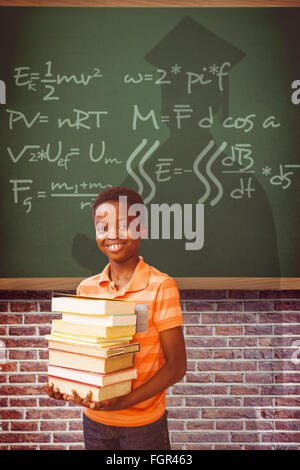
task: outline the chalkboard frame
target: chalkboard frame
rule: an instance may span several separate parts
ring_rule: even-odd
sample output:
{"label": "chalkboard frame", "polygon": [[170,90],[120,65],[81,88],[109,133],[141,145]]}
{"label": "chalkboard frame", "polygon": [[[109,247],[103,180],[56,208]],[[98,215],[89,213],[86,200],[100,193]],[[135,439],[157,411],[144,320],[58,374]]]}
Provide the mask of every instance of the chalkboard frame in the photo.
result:
{"label": "chalkboard frame", "polygon": [[[274,0],[231,1],[219,0],[186,0],[184,1],[176,0],[87,0],[0,0],[0,6],[45,7],[172,7],[269,7],[295,7],[300,6],[300,0],[290,0],[286,1]],[[242,289],[259,290],[272,289],[277,290],[296,289],[300,289],[300,278],[271,278],[253,277],[249,278],[221,277],[211,277],[207,278],[195,277],[174,277],[179,289],[189,290],[218,289]],[[4,278],[0,279],[0,289],[19,290],[50,290],[59,288],[61,290],[74,290],[84,278],[58,278]]]}

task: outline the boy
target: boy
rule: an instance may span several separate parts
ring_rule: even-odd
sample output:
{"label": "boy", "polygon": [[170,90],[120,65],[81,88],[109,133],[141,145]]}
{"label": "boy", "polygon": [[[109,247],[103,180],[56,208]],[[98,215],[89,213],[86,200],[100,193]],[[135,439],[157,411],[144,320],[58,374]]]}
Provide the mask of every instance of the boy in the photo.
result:
{"label": "boy", "polygon": [[141,224],[135,226],[139,231],[133,231],[134,223],[140,219],[131,214],[130,208],[135,203],[145,207],[139,194],[128,188],[114,187],[102,191],[93,202],[93,216],[96,232],[96,239],[99,249],[108,257],[109,262],[102,272],[81,282],[77,289],[77,294],[96,297],[106,297],[132,300],[137,303],[148,303],[148,330],[134,335],[134,342],[140,342],[140,352],[135,354],[135,366],[137,370],[137,379],[133,381],[132,392],[126,395],[101,402],[91,402],[90,393],[84,398],[80,397],[74,389],[73,396],[63,395],[49,383],[45,386],[51,398],[72,400],[83,408],[83,429],[86,449],[124,449],[128,450],[149,449],[166,450],[170,449],[165,406],[165,390],[183,377],[186,371],[186,354],[182,326],[182,314],[179,302],[179,292],[174,280],[170,277],[145,263],[139,254],[140,242],[145,232],[145,226]]}

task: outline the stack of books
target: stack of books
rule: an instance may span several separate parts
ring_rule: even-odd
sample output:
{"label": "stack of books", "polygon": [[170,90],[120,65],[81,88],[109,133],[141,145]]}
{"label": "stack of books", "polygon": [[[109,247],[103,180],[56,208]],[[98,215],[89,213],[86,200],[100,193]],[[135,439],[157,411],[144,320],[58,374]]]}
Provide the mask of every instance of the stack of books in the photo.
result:
{"label": "stack of books", "polygon": [[52,320],[51,334],[45,336],[49,343],[48,382],[54,384],[54,388],[58,387],[61,393],[72,395],[72,390],[76,390],[80,396],[84,397],[91,391],[93,401],[100,401],[127,394],[131,391],[132,382],[137,376],[134,366],[134,353],[139,351],[140,347],[139,343],[130,343],[136,331],[136,324],[135,303],[130,301],[114,299],[94,298],[75,295],[54,294],[52,301],[52,311],[62,313],[62,320]]}

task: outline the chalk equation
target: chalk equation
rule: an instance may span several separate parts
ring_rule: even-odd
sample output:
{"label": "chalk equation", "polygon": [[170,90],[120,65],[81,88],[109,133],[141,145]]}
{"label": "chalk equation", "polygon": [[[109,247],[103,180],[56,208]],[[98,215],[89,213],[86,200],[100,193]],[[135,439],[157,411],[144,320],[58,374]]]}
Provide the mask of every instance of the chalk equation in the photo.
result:
{"label": "chalk equation", "polygon": [[[220,146],[216,146],[215,141],[210,141],[196,156],[191,167],[186,168],[178,167],[175,158],[169,157],[157,157],[154,161],[155,170],[153,177],[145,168],[146,161],[158,150],[160,144],[158,140],[151,143],[144,138],[124,162],[120,161],[118,163],[125,166],[127,173],[138,186],[138,190],[146,204],[152,201],[160,185],[171,180],[188,176],[199,179],[199,194],[196,202],[200,204],[206,203],[213,207],[217,205],[224,196],[224,191],[222,181],[212,167],[218,159],[222,169],[219,174],[238,174],[237,182],[229,193],[229,197],[233,199],[252,198],[256,192],[254,174],[258,172],[254,167],[255,161],[252,153],[251,144],[239,144],[229,146],[225,140]],[[52,181],[48,189],[41,188],[33,190],[35,183],[33,179],[17,178],[11,178],[9,182],[11,186],[13,204],[23,204],[26,214],[31,212],[34,200],[49,198],[75,198],[79,203],[80,210],[90,208],[94,199],[102,189],[113,186],[113,183],[83,181],[79,183],[71,184],[65,181]],[[285,190],[291,186],[295,172],[300,169],[300,164],[280,164],[278,168],[272,168],[267,165],[260,169],[260,174],[265,176],[270,184]],[[236,164],[240,165],[238,170],[227,169]],[[188,186],[191,182],[187,180],[179,183]],[[75,157],[80,156],[73,148]],[[29,191],[35,194],[23,195]],[[57,165],[60,160],[57,154]],[[135,159],[138,159],[138,165],[135,164]],[[35,162],[36,160],[29,159],[29,161]],[[150,187],[150,191],[145,188]]]}

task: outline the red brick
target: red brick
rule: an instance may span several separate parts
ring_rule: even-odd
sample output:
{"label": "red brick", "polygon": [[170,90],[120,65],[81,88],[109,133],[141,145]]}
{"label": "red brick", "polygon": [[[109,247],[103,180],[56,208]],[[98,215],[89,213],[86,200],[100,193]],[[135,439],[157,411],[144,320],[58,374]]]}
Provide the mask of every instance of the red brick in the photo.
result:
{"label": "red brick", "polygon": [[186,405],[187,406],[194,406],[201,407],[199,406],[208,407],[213,405],[213,399],[211,398],[204,397],[198,396],[200,397],[188,397],[185,399]]}
{"label": "red brick", "polygon": [[242,399],[240,397],[236,397],[222,398],[217,397],[215,398],[214,399],[214,406],[217,407],[222,407],[227,406],[232,407],[241,406]]}
{"label": "red brick", "polygon": [[274,313],[264,314],[260,314],[259,317],[259,322],[262,323],[300,323],[300,312],[298,313],[276,313],[272,312]]}
{"label": "red brick", "polygon": [[12,351],[9,351],[9,358],[12,359],[36,359],[37,357],[36,351],[30,350],[16,350]]}
{"label": "red brick", "polygon": [[300,407],[300,397],[276,397],[275,400],[275,406],[279,407],[284,406]]}
{"label": "red brick", "polygon": [[252,299],[259,298],[259,291],[253,290],[229,290],[228,293],[228,298],[233,299]]}
{"label": "red brick", "polygon": [[262,409],[261,412],[261,416],[265,419],[296,419],[300,420],[300,409]]}
{"label": "red brick", "polygon": [[15,374],[10,376],[9,377],[9,383],[34,383],[36,382],[35,375],[27,374]]}
{"label": "red brick", "polygon": [[7,410],[0,410],[0,419],[6,420],[7,419],[11,420],[12,419],[23,419],[24,417],[24,412],[22,411],[9,409]]}
{"label": "red brick", "polygon": [[81,432],[64,432],[62,433],[53,433],[53,441],[54,443],[59,442],[65,443],[72,442],[82,442],[83,440],[83,436]]}
{"label": "red brick", "polygon": [[0,324],[21,324],[22,322],[22,315],[11,315],[13,314],[3,315],[1,313],[0,318]]}
{"label": "red brick", "polygon": [[300,386],[296,385],[274,385],[272,386],[262,386],[261,391],[262,395],[300,395]]}
{"label": "red brick", "polygon": [[219,394],[226,394],[227,392],[227,386],[206,385],[204,386],[196,385],[198,386],[188,385],[187,386],[181,385],[175,385],[172,389],[172,393],[175,394],[182,395],[186,395]]}
{"label": "red brick", "polygon": [[293,348],[289,349],[284,349],[280,348],[276,349],[273,348],[274,354],[274,358],[277,359],[291,359],[297,357],[299,363],[300,350],[299,352],[299,346],[297,346],[297,349]]}
{"label": "red brick", "polygon": [[212,357],[212,350],[196,348],[187,348],[186,351],[187,355],[187,359],[211,359]]}
{"label": "red brick", "polygon": [[199,418],[199,411],[198,409],[188,408],[169,408],[168,411],[168,419],[186,419],[192,419]]}
{"label": "red brick", "polygon": [[245,445],[245,450],[260,450],[258,451],[265,450],[274,450],[276,446],[266,445],[258,444],[260,445]]}
{"label": "red brick", "polygon": [[31,302],[22,302],[18,301],[20,302],[11,302],[10,308],[11,310],[11,312],[25,312],[38,311],[38,308],[37,303]]}
{"label": "red brick", "polygon": [[13,407],[18,407],[16,406],[25,407],[36,407],[37,405],[37,399],[29,398],[11,398],[10,401],[10,406]]}
{"label": "red brick", "polygon": [[200,320],[200,318],[199,314],[190,314],[184,313],[183,316],[183,321],[185,325],[190,324],[199,324]]}
{"label": "red brick", "polygon": [[26,415],[26,419],[76,419],[80,418],[81,414],[81,413],[80,409],[77,410],[65,408],[61,409],[47,409],[27,410]]}
{"label": "red brick", "polygon": [[1,439],[3,443],[24,443],[29,442],[27,443],[37,442],[35,443],[44,442],[50,442],[51,437],[49,433],[45,434],[41,433],[17,433],[13,432],[11,433],[2,433],[1,435]]}
{"label": "red brick", "polygon": [[38,313],[40,314],[25,315],[24,318],[24,323],[27,324],[51,324],[52,320],[57,319],[61,319],[62,315],[60,314],[54,313],[44,314]]}
{"label": "red brick", "polygon": [[235,409],[231,408],[232,409],[226,408],[218,409],[214,408],[216,409],[207,409],[202,411],[202,418],[205,419],[240,419],[244,418],[255,419],[257,418],[256,410],[254,409],[238,408]]}
{"label": "red brick", "polygon": [[[69,424],[69,430],[72,431],[82,431],[83,425],[82,421],[70,421]],[[180,423],[184,425],[184,422],[180,422]],[[173,421],[172,421],[173,423],[175,422]],[[184,430],[184,427],[183,428]]]}
{"label": "red brick", "polygon": [[208,362],[210,361],[203,361],[199,362],[198,362],[197,366],[198,370],[207,371],[211,370],[220,371],[239,371],[256,370],[256,366],[255,362],[233,361],[226,361],[222,362],[214,361]]}
{"label": "red brick", "polygon": [[266,433],[262,434],[262,442],[291,442],[293,443],[300,442],[300,432],[289,433],[289,432],[283,433],[285,432],[280,432],[282,433]]}
{"label": "red brick", "polygon": [[68,445],[51,444],[49,445],[41,445],[39,446],[40,450],[66,450],[68,449]]}
{"label": "red brick", "polygon": [[6,398],[0,397],[0,407],[3,408],[8,406],[8,399]]}
{"label": "red brick", "polygon": [[[184,429],[185,424],[184,421],[170,420],[168,418],[168,427],[169,431],[175,430],[176,431],[183,431]],[[71,427],[70,430],[72,430]]]}
{"label": "red brick", "polygon": [[36,431],[37,429],[37,422],[21,421],[23,422],[11,422],[11,431]]}
{"label": "red brick", "polygon": [[216,349],[218,350],[214,350],[214,359],[237,359],[242,358],[242,350],[226,349]]}
{"label": "red brick", "polygon": [[244,334],[247,335],[267,335],[272,334],[272,328],[274,328],[270,325],[255,325],[253,326],[245,326]]}
{"label": "red brick", "polygon": [[38,395],[45,394],[45,392],[44,387],[40,386],[23,386],[4,385],[0,386],[0,395],[30,395]]}
{"label": "red brick", "polygon": [[6,336],[7,334],[6,327],[0,327],[0,336]]}
{"label": "red brick", "polygon": [[10,447],[10,450],[23,450],[21,451],[28,450],[38,450],[39,447],[36,445],[21,445],[23,444],[17,445],[13,445],[13,443]]}
{"label": "red brick", "polygon": [[49,358],[49,352],[47,349],[46,351],[40,350],[39,353],[39,359],[43,360],[44,359],[48,360]]}
{"label": "red brick", "polygon": [[300,310],[300,301],[275,301],[274,304],[274,310],[285,311],[291,311]]}
{"label": "red brick", "polygon": [[274,304],[273,302],[261,301],[244,301],[244,311],[260,312],[263,311],[268,312],[272,312],[274,309]]}
{"label": "red brick", "polygon": [[38,332],[39,336],[42,336],[47,335],[51,333],[51,325],[47,325],[43,326],[38,326],[37,329],[38,327]]}
{"label": "red brick", "polygon": [[239,323],[245,324],[243,323],[256,323],[256,314],[236,313],[232,313],[228,314],[224,313],[210,313],[208,314],[203,314],[202,317],[202,323],[205,324],[225,324],[230,323],[234,324]]}
{"label": "red brick", "polygon": [[51,312],[51,302],[42,302],[38,303],[40,304],[40,311],[43,312]]}
{"label": "red brick", "polygon": [[257,345],[257,338],[253,337],[243,337],[241,338],[229,338],[229,347],[252,347],[250,346],[256,347]]}
{"label": "red brick", "polygon": [[292,383],[290,382],[299,383],[300,381],[300,373],[294,372],[296,373],[288,373],[284,372],[286,373],[279,373],[274,375],[275,382],[280,383]]}
{"label": "red brick", "polygon": [[6,362],[2,364],[0,364],[0,369],[1,373],[8,372],[13,372],[17,370],[17,363],[13,362]]}
{"label": "red brick", "polygon": [[242,311],[242,302],[227,301],[225,302],[217,302],[217,311],[224,311],[228,312],[237,311]]}
{"label": "red brick", "polygon": [[230,394],[235,395],[258,395],[259,393],[259,387],[257,386],[248,386],[242,385],[236,386],[234,385],[230,387]]}
{"label": "red brick", "polygon": [[70,443],[69,447],[69,450],[85,450],[85,447],[83,443],[80,445],[81,444],[75,445],[77,444],[71,445]]}
{"label": "red brick", "polygon": [[46,339],[42,338],[31,338],[33,337],[28,338],[24,337],[19,337],[21,338],[9,338],[4,340],[5,344],[7,348],[28,348],[43,347],[47,347],[47,343]]}
{"label": "red brick", "polygon": [[300,431],[300,423],[299,419],[296,421],[291,421],[293,420],[285,421],[276,421],[275,424],[275,428],[278,430],[285,430]]}
{"label": "red brick", "polygon": [[67,429],[67,422],[61,421],[41,421],[40,424],[40,430],[43,431],[66,431]]}
{"label": "red brick", "polygon": [[8,310],[8,302],[0,302],[0,312],[7,312]]}
{"label": "red brick", "polygon": [[186,429],[189,430],[213,430],[214,428],[214,422],[212,421],[194,420],[189,420],[186,424]]}
{"label": "red brick", "polygon": [[275,325],[274,328],[274,335],[285,335],[289,334],[294,335],[300,335],[300,325]]}
{"label": "red brick", "polygon": [[[208,444],[199,445],[195,444],[193,445],[186,445],[185,449],[188,450],[212,450],[213,448],[213,446]],[[172,444],[171,449],[174,450],[183,450],[183,447],[177,446],[173,446]]]}
{"label": "red brick", "polygon": [[215,311],[215,303],[211,302],[199,301],[194,301],[192,302],[186,302],[185,305],[186,305],[185,310],[188,312],[198,312]]}
{"label": "red brick", "polygon": [[227,343],[225,338],[197,337],[192,338],[192,337],[188,338],[188,336],[185,340],[186,345],[187,349],[189,347],[194,347],[203,348],[226,347]]}
{"label": "red brick", "polygon": [[243,327],[241,326],[217,326],[215,330],[217,336],[218,335],[227,335],[225,336],[239,335],[243,334]]}
{"label": "red brick", "polygon": [[232,432],[231,434],[231,438],[232,442],[258,442],[259,440],[259,436],[256,434],[258,433],[248,433],[242,432],[244,433],[238,433]]}
{"label": "red brick", "polygon": [[[47,397],[44,398],[44,397],[39,398],[39,406],[42,407],[63,407],[67,405],[65,401],[59,400],[55,400],[47,396]],[[72,402],[69,402],[69,406],[70,406]]]}
{"label": "red brick", "polygon": [[212,327],[202,326],[188,326],[184,328],[187,335],[197,336],[208,335],[210,336],[214,334],[213,333]]}
{"label": "red brick", "polygon": [[212,433],[212,432],[208,434],[207,432],[202,433],[196,432],[187,433],[173,432],[172,435],[172,442],[177,443],[175,442],[180,442],[199,443],[204,442],[204,443],[208,441],[211,443],[218,442],[229,442],[229,434],[227,433],[222,433],[220,432],[216,433]]}
{"label": "red brick", "polygon": [[274,352],[270,349],[244,349],[244,359],[272,359],[273,353]]}
{"label": "red brick", "polygon": [[183,403],[183,398],[179,397],[174,397],[166,395],[166,405],[167,407],[176,406],[183,406],[184,402]]}
{"label": "red brick", "polygon": [[35,336],[36,334],[36,327],[19,326],[17,327],[9,327],[9,335],[12,336]]}
{"label": "red brick", "polygon": [[28,300],[39,299],[51,299],[52,297],[52,291],[32,290],[0,290],[0,298],[9,300],[13,299],[14,300],[18,299],[25,300],[30,299]]}
{"label": "red brick", "polygon": [[272,362],[264,361],[258,362],[258,366],[259,370],[263,370],[263,371],[267,370],[278,371],[278,372],[287,370],[288,371],[298,370],[299,368],[298,364],[290,361],[281,361],[277,360]]}
{"label": "red brick", "polygon": [[37,371],[43,372],[47,371],[47,363],[45,362],[24,362],[20,363],[20,371]]}
{"label": "red brick", "polygon": [[229,382],[227,383],[234,382],[243,382],[243,375],[241,374],[216,374],[215,377],[215,381],[218,382]]}
{"label": "red brick", "polygon": [[187,373],[186,376],[186,381],[189,382],[212,382],[212,377],[210,374],[192,373]]}
{"label": "red brick", "polygon": [[242,450],[243,448],[243,446],[241,445],[232,445],[230,444],[226,445],[222,445],[216,444],[214,447],[215,450]]}
{"label": "red brick", "polygon": [[202,290],[180,290],[180,298],[183,300],[196,299],[194,300],[200,299],[204,299],[208,300],[215,299],[225,299],[226,297],[226,290],[204,290],[200,289]]}
{"label": "red brick", "polygon": [[274,428],[274,423],[269,421],[257,420],[255,421],[246,421],[246,430],[273,430]]}
{"label": "red brick", "polygon": [[245,376],[245,382],[248,383],[254,383],[258,384],[265,383],[273,383],[273,374],[259,373],[247,373]]}
{"label": "red brick", "polygon": [[264,291],[260,291],[259,294],[260,298],[277,299],[300,299],[300,290],[266,290]]}
{"label": "red brick", "polygon": [[216,430],[230,430],[228,431],[235,430],[243,430],[243,422],[230,420],[231,421],[217,421],[216,424]]}

